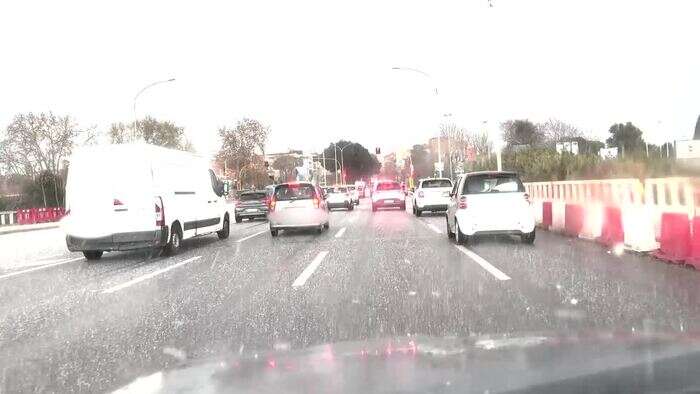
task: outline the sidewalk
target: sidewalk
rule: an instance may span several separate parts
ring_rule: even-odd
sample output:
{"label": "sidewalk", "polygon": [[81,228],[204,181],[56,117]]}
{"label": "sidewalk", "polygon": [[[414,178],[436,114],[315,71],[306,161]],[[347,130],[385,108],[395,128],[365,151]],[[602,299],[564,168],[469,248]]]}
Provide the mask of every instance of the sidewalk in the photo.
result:
{"label": "sidewalk", "polygon": [[16,225],[0,226],[0,236],[2,235],[20,232],[34,231],[39,230],[57,228],[59,227],[59,222],[50,222],[48,223],[42,223],[22,225]]}

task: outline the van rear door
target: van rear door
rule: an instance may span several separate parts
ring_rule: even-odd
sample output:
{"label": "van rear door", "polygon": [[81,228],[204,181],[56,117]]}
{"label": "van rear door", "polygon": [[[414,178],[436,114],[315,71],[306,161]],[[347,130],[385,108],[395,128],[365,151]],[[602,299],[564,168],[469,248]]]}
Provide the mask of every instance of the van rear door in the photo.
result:
{"label": "van rear door", "polygon": [[125,161],[119,152],[97,150],[93,152],[87,152],[73,157],[70,165],[67,186],[67,207],[70,211],[67,230],[72,235],[89,238],[103,237],[114,234],[131,233],[156,230],[153,188],[150,163],[146,157],[131,157]]}

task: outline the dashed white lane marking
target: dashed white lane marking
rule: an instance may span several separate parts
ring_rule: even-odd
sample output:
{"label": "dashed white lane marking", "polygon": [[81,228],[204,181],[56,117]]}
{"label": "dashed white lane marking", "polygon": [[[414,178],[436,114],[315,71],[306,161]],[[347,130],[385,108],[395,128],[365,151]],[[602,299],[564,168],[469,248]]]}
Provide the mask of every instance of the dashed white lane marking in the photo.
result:
{"label": "dashed white lane marking", "polygon": [[298,287],[303,286],[315,271],[328,253],[328,251],[321,251],[296,279],[293,283],[291,287]]}
{"label": "dashed white lane marking", "polygon": [[20,271],[18,271],[2,275],[0,275],[0,280],[18,275],[48,268],[84,259],[82,256],[77,258],[69,259],[47,264],[40,266]]}
{"label": "dashed white lane marking", "polygon": [[427,223],[427,222],[423,220],[419,220],[422,224],[438,234],[442,234],[442,231],[434,225],[431,223]]}
{"label": "dashed white lane marking", "polygon": [[113,293],[156,276],[178,267],[197,260],[203,256],[197,256],[185,260],[162,269],[160,269],[133,279],[129,281],[106,289],[101,292],[104,294]]}
{"label": "dashed white lane marking", "polygon": [[242,238],[237,240],[236,242],[243,242],[247,240],[262,234],[268,231],[269,230],[263,230],[258,232]]}
{"label": "dashed white lane marking", "polygon": [[342,237],[346,230],[346,227],[342,227],[335,235],[335,238],[339,238]]}
{"label": "dashed white lane marking", "polygon": [[487,271],[499,280],[503,281],[512,279],[511,278],[477,254],[466,248],[458,245],[454,245],[458,250],[469,257]]}

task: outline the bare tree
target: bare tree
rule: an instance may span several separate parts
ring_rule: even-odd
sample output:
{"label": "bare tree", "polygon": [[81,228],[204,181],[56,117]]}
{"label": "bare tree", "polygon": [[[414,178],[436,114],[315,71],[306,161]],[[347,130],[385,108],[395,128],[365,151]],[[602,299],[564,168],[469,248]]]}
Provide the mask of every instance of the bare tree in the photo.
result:
{"label": "bare tree", "polygon": [[39,181],[42,191],[43,202],[46,207],[46,198],[45,181],[47,177],[53,177],[54,182],[54,195],[56,202],[60,203],[58,187],[58,178],[65,160],[70,154],[79,136],[92,133],[93,129],[81,130],[73,119],[68,116],[56,116],[51,112],[38,114],[30,113],[16,115],[13,120],[7,127],[5,134],[0,142],[1,159],[6,170],[12,173],[27,176]]}
{"label": "bare tree", "polygon": [[551,118],[546,121],[537,125],[539,130],[547,141],[556,143],[567,140],[571,140],[579,137],[583,137],[583,133],[576,127],[572,125],[555,118]]}
{"label": "bare tree", "polygon": [[146,117],[145,119],[127,124],[119,123],[113,123],[110,127],[108,134],[111,143],[117,144],[138,141],[143,141],[155,145],[181,150],[190,151],[194,150],[191,142],[186,139],[184,129],[169,121],[160,121],[150,117]]}
{"label": "bare tree", "polygon": [[258,121],[253,119],[245,118],[238,122],[235,128],[225,127],[221,127],[218,132],[221,139],[221,146],[217,157],[220,162],[223,162],[226,167],[234,170],[240,173],[248,167],[259,167],[262,161],[261,156],[263,156],[265,146],[270,129]]}

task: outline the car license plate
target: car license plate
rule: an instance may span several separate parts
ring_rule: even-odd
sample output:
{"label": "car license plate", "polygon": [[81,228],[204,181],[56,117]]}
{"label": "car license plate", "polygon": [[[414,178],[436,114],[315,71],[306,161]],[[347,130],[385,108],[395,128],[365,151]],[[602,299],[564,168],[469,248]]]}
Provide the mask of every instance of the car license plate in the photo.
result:
{"label": "car license plate", "polygon": [[257,209],[251,208],[253,209],[246,209],[246,212],[258,212],[258,209]]}

